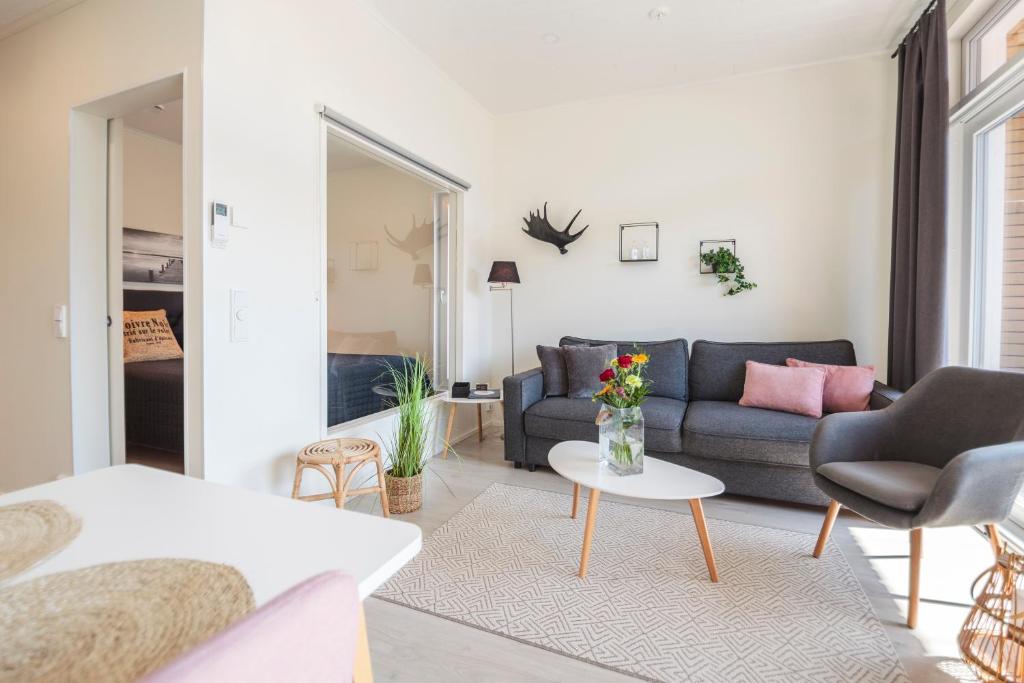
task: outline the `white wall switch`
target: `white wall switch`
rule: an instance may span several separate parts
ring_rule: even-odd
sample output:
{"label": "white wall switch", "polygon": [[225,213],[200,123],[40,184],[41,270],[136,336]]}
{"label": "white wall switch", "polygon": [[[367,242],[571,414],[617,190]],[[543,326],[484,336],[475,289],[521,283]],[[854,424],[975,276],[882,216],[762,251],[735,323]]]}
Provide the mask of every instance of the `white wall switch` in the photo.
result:
{"label": "white wall switch", "polygon": [[53,307],[53,331],[56,338],[67,338],[68,334],[67,317],[67,305],[58,305]]}
{"label": "white wall switch", "polygon": [[243,290],[231,290],[230,293],[230,340],[233,342],[243,342],[248,341],[249,335],[249,296],[247,291]]}
{"label": "white wall switch", "polygon": [[229,215],[230,211],[229,206],[223,203],[215,201],[211,203],[211,216],[210,220],[211,232],[211,242],[213,246],[223,248],[227,246],[229,235],[230,219]]}

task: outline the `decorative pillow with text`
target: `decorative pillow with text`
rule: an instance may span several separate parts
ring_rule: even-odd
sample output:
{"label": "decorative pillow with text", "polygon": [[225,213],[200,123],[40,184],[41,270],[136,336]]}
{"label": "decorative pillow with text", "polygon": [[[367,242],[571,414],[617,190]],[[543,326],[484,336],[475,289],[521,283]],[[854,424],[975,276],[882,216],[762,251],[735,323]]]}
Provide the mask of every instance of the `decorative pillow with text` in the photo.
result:
{"label": "decorative pillow with text", "polygon": [[148,311],[123,311],[123,359],[125,363],[183,358],[183,351],[175,337],[164,309]]}

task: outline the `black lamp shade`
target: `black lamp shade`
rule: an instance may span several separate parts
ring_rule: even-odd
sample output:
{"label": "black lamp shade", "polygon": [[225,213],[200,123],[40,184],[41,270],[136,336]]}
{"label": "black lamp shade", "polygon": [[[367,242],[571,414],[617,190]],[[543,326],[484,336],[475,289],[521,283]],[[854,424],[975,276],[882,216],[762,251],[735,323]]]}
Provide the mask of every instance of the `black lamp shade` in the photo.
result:
{"label": "black lamp shade", "polygon": [[488,279],[488,283],[496,283],[500,284],[511,283],[520,283],[520,279],[515,261],[495,261],[492,265]]}

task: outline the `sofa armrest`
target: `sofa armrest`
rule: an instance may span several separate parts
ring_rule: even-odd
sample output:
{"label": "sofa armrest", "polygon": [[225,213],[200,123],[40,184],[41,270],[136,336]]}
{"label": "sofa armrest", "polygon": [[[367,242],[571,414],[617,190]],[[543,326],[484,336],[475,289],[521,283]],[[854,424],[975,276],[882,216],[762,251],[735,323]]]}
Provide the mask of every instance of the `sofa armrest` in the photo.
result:
{"label": "sofa armrest", "polygon": [[943,469],[932,491],[914,522],[914,526],[953,526],[997,523],[1007,519],[1024,482],[1024,440],[968,450],[954,457]]}
{"label": "sofa armrest", "polygon": [[888,411],[864,411],[830,414],[819,421],[812,436],[809,452],[809,463],[811,471],[815,472],[819,466],[832,462],[851,462],[887,459],[887,453],[893,442],[892,418]]}
{"label": "sofa armrest", "polygon": [[503,379],[503,395],[504,409],[503,413],[505,442],[505,460],[526,463],[525,412],[529,407],[543,399],[543,376],[540,368],[535,368]]}
{"label": "sofa armrest", "polygon": [[869,406],[870,410],[879,410],[890,406],[904,394],[900,391],[881,382],[875,381],[873,390],[870,396]]}

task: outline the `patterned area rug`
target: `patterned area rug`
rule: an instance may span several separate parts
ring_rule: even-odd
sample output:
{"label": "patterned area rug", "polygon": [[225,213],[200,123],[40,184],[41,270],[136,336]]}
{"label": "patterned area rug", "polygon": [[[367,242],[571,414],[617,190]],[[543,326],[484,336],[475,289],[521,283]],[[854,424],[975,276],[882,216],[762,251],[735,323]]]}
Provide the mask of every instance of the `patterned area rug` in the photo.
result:
{"label": "patterned area rug", "polygon": [[426,540],[422,552],[377,593],[377,597],[648,680],[661,681],[897,682],[910,681],[846,559],[833,544],[818,561],[810,556],[815,536],[712,519],[708,523],[721,583],[711,584],[691,516],[607,501],[600,503],[587,579],[576,578],[586,507],[584,495],[577,520],[570,519],[571,496],[495,483]]}

